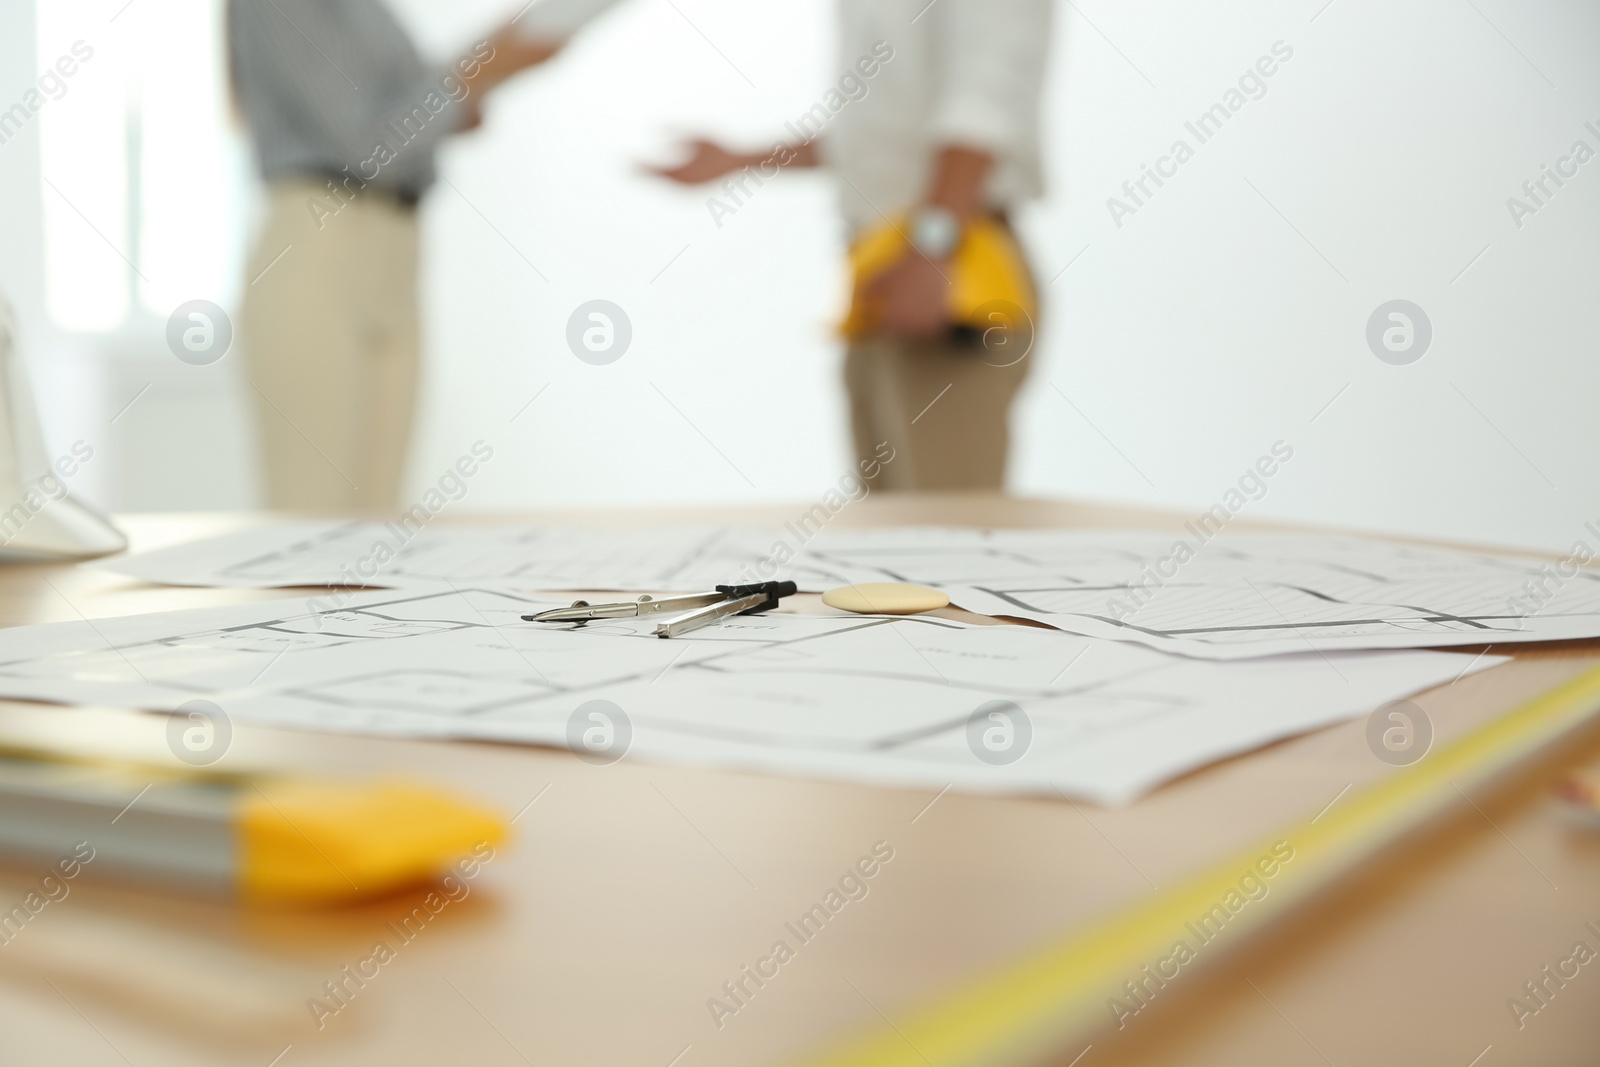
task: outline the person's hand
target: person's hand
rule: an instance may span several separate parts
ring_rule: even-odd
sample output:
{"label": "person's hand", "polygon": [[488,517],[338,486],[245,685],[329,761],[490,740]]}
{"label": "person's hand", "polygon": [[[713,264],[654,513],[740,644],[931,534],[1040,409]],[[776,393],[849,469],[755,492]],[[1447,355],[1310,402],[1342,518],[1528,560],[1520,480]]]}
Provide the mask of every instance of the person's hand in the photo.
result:
{"label": "person's hand", "polygon": [[511,23],[507,23],[488,38],[489,57],[481,61],[474,75],[463,78],[474,93],[485,93],[522,71],[546,61],[561,51],[566,42],[558,39],[529,37]]}
{"label": "person's hand", "polygon": [[921,340],[932,339],[941,335],[950,325],[946,305],[949,289],[948,264],[932,261],[913,248],[908,248],[899,261],[871,283],[865,294],[869,302],[878,308],[878,330],[889,337]]}
{"label": "person's hand", "polygon": [[480,98],[475,95],[463,99],[458,106],[461,111],[461,118],[457,128],[457,132],[466,132],[480,128],[483,124],[483,113]]}
{"label": "person's hand", "polygon": [[564,39],[532,37],[528,36],[512,24],[508,23],[493,35],[488,42],[494,51],[488,66],[503,66],[502,79],[513,74],[545,62],[560,52],[566,44]]}
{"label": "person's hand", "polygon": [[758,165],[764,157],[752,157],[747,154],[733,152],[714,142],[702,139],[695,139],[687,144],[688,157],[684,162],[671,166],[647,166],[646,170],[661,177],[684,184],[696,184],[711,181],[750,165]]}

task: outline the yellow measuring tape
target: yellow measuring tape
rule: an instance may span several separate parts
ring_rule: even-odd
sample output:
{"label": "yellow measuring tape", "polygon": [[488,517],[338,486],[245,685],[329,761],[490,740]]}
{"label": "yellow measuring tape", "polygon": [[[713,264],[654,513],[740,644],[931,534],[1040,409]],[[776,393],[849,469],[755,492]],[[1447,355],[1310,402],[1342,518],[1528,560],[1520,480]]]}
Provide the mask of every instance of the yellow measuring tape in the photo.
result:
{"label": "yellow measuring tape", "polygon": [[[1237,945],[1250,930],[1265,925],[1363,859],[1461,799],[1459,791],[1492,778],[1600,714],[1600,666],[1524,704],[1327,811],[1309,823],[1292,828],[1139,905],[917,1009],[907,1017],[807,1062],[808,1067],[987,1067],[1030,1063],[1067,1050],[1141,1006],[1140,995],[1157,998],[1162,983],[1193,980],[1173,951],[1179,941],[1188,946],[1192,963],[1220,950],[1201,939],[1216,929],[1220,947]],[[1241,895],[1241,876],[1252,872],[1267,891],[1257,899]],[[1289,849],[1293,859],[1279,863]]]}

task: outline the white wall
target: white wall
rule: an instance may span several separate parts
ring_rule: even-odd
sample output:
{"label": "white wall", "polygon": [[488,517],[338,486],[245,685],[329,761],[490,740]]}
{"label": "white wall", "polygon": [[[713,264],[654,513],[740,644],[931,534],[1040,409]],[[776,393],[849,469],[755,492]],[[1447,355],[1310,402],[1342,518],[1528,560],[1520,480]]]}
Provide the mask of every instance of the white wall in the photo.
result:
{"label": "white wall", "polygon": [[[1533,5],[1487,0],[1390,4],[1318,0],[1297,4],[1164,4],[1160,23],[1125,6],[1098,4],[1086,10],[1126,59],[1080,18],[1068,17],[1054,92],[1055,193],[1030,222],[1047,276],[1087,244],[1089,249],[1052,287],[1056,329],[1023,412],[1021,488],[1201,506],[1219,497],[1240,470],[1279,437],[1297,450],[1256,512],[1317,522],[1553,546],[1571,542],[1582,520],[1600,517],[1600,459],[1592,410],[1600,379],[1594,312],[1600,284],[1600,161],[1591,163],[1536,217],[1514,228],[1505,199],[1580,138],[1599,151],[1600,77],[1590,58],[1600,39],[1600,8],[1588,3]],[[1139,214],[1113,226],[1104,201],[1279,38],[1295,49],[1262,99],[1247,105]],[[1368,314],[1393,297],[1420,303],[1434,322],[1433,348],[1412,366],[1386,366],[1364,344]],[[1054,382],[1149,479],[1149,485],[1048,386]]]}
{"label": "white wall", "polygon": [[[1595,297],[1600,288],[1600,159],[1590,163],[1519,230],[1505,201],[1580,138],[1600,151],[1600,69],[1600,9],[1591,3],[1334,0],[1125,4],[1088,0],[1059,7],[1048,113],[1051,195],[1023,220],[1050,302],[1029,389],[1020,406],[1014,486],[1018,491],[1206,508],[1279,438],[1296,450],[1253,515],[1556,548],[1573,540],[1583,519],[1600,519],[1600,431],[1589,410],[1600,390]],[[828,0],[756,5],[730,0],[627,0],[557,62],[499,94],[484,129],[446,151],[443,183],[426,208],[429,378],[410,479],[419,491],[477,437],[494,442],[498,456],[473,486],[475,507],[806,498],[836,479],[846,463],[837,346],[828,332],[842,293],[840,234],[824,178],[788,173],[718,230],[697,192],[669,188],[634,172],[684,133],[703,130],[756,145],[814,100],[833,73]],[[1134,215],[1114,224],[1105,201],[1163,153],[1250,65],[1281,39],[1294,57]],[[593,297],[616,301],[634,321],[633,349],[610,367],[580,364],[562,340],[570,311]],[[1368,315],[1394,297],[1421,304],[1434,324],[1432,349],[1409,367],[1380,363],[1364,341]],[[396,1],[432,51],[446,55],[516,3]],[[191,473],[182,499],[236,502],[244,474]],[[171,447],[151,434],[124,446],[138,470],[162,472]],[[0,282],[26,293],[28,243],[0,247]],[[11,146],[0,148],[0,192],[21,198]],[[151,483],[117,501],[130,508],[176,498]],[[244,471],[245,457],[234,447],[212,463]]]}
{"label": "white wall", "polygon": [[[628,0],[558,61],[495,99],[485,129],[447,151],[444,183],[428,204],[427,232],[436,250],[427,281],[432,378],[413,475],[418,486],[433,480],[473,440],[482,436],[498,448],[476,503],[512,507],[538,502],[610,503],[809,498],[847,466],[830,321],[836,301],[841,249],[830,186],[815,175],[787,175],[718,230],[705,207],[706,191],[684,191],[638,173],[639,164],[673,142],[673,132],[705,128],[767,144],[782,118],[807,108],[829,76],[827,4],[818,0],[760,7],[721,0],[677,5],[649,0]],[[576,360],[564,341],[568,317],[579,304],[598,297],[621,305],[633,323],[632,347],[618,363],[596,367]],[[428,36],[453,43],[504,5],[482,4],[477,12],[451,12],[461,30]],[[447,17],[430,4],[415,2],[416,23]],[[512,424],[507,421],[536,393],[540,399]]]}

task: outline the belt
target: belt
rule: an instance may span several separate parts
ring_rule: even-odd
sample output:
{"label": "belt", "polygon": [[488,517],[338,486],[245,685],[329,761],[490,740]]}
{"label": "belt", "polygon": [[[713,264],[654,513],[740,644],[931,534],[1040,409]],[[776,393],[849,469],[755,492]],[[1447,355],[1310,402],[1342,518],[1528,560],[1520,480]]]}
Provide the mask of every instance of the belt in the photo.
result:
{"label": "belt", "polygon": [[[358,186],[350,191],[362,196],[375,195],[393,202],[406,210],[415,210],[424,194],[420,190],[376,185],[368,180],[364,186]],[[336,187],[347,188],[344,183],[351,179],[352,175],[346,171],[321,170],[312,172],[307,176],[315,180],[331,181]],[[356,176],[357,181],[363,180]]]}

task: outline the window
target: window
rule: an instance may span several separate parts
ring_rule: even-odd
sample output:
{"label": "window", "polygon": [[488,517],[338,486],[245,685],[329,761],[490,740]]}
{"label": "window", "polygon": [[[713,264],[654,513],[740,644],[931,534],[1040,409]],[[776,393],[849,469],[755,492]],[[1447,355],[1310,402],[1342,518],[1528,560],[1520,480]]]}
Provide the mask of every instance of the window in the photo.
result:
{"label": "window", "polygon": [[231,117],[224,58],[223,0],[39,0],[37,11],[41,190],[45,248],[45,290],[48,313],[60,328],[77,331],[110,331],[164,321],[174,306],[199,297],[224,303],[235,291],[244,232],[240,220],[246,158]]}

